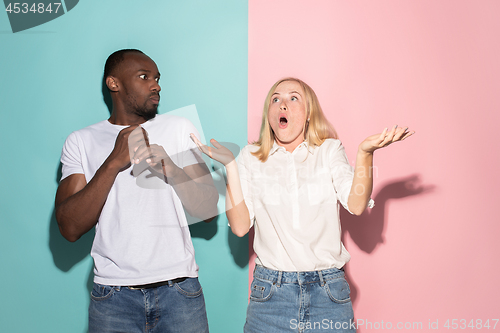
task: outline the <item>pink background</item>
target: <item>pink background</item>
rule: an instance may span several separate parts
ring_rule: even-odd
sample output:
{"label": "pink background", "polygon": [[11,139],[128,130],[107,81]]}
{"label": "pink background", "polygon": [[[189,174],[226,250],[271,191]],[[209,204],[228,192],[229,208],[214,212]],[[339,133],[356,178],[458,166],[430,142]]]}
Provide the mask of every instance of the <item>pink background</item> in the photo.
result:
{"label": "pink background", "polygon": [[[414,129],[416,135],[375,153],[376,176],[373,197],[377,207],[359,217],[352,217],[343,211],[344,242],[353,259],[345,268],[351,285],[355,317],[372,323],[372,329],[360,325],[359,332],[371,331],[390,322],[394,329],[398,323],[422,322],[422,331],[431,331],[428,324],[438,322],[438,330],[447,330],[444,326],[447,319],[483,320],[499,318],[500,278],[499,257],[500,253],[498,205],[500,178],[497,165],[499,160],[498,129],[500,122],[500,94],[498,81],[500,76],[500,1],[410,1],[396,0],[364,1],[312,0],[249,0],[249,80],[248,119],[249,141],[257,140],[265,95],[274,82],[285,76],[295,76],[302,79],[314,89],[327,116],[337,130],[352,163],[359,143],[366,137],[396,124]],[[252,256],[250,273],[254,270]]]}

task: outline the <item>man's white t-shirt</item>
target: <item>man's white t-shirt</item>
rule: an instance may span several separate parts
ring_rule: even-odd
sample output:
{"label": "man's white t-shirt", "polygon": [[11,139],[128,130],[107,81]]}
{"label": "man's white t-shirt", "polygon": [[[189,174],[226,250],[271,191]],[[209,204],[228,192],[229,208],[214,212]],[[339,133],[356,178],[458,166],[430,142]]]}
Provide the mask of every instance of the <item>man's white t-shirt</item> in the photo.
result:
{"label": "man's white t-shirt", "polygon": [[[94,260],[94,282],[105,285],[124,286],[146,284],[183,277],[197,277],[198,267],[195,262],[194,251],[186,218],[181,201],[172,187],[159,178],[151,175],[148,169],[135,178],[131,166],[118,174],[111,189],[96,226],[96,232],[91,254]],[[113,150],[118,133],[127,126],[114,125],[106,120],[69,134],[62,151],[62,180],[72,174],[84,174],[87,182],[91,180],[99,168]],[[185,118],[165,114],[157,116],[141,125],[148,133],[149,143],[161,145],[176,165],[181,168],[192,164],[203,163],[199,150],[190,138],[190,132],[199,137],[195,127]]]}

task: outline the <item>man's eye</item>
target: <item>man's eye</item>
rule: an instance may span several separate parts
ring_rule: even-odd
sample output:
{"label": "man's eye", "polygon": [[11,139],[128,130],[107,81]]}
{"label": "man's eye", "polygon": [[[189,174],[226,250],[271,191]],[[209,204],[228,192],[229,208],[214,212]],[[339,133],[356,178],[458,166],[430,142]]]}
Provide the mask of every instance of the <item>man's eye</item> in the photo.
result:
{"label": "man's eye", "polygon": [[145,79],[147,78],[145,74],[143,74],[139,76],[140,78],[144,80]]}
{"label": "man's eye", "polygon": [[158,83],[160,79],[159,77],[154,80]]}

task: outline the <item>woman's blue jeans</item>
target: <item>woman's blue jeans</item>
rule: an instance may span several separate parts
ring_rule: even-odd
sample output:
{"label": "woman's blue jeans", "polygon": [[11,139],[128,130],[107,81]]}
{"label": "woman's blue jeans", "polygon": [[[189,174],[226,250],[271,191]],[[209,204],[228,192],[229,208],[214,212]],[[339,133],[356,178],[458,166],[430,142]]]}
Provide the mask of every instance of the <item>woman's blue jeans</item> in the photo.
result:
{"label": "woman's blue jeans", "polygon": [[197,278],[188,278],[182,282],[169,284],[161,287],[146,289],[131,289],[127,287],[113,286],[107,286],[94,283],[94,287],[91,293],[91,299],[89,309],[89,333],[109,333],[113,332],[142,333],[152,333],[156,332],[167,333],[203,333],[208,332],[208,324],[203,293]]}
{"label": "woman's blue jeans", "polygon": [[254,272],[254,277],[251,287],[250,301],[247,312],[247,319],[244,329],[244,333],[323,332],[356,332],[349,287],[343,271],[335,268],[320,271],[302,272],[286,272],[271,270],[257,265]]}

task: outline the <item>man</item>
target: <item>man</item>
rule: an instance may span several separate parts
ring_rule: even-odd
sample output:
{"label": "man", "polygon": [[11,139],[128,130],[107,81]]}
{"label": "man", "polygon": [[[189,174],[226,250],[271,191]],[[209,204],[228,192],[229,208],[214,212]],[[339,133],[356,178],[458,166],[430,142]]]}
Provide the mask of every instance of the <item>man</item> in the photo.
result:
{"label": "man", "polygon": [[198,132],[188,120],[167,114],[156,116],[160,97],[159,72],[155,63],[139,50],[128,49],[115,52],[106,61],[104,78],[111,95],[113,106],[110,118],[71,134],[66,140],[62,154],[62,177],[56,195],[56,216],[61,234],[72,243],[95,226],[96,232],[91,254],[94,259],[94,283],[89,310],[89,332],[209,332],[203,295],[197,276],[198,267],[194,259],[194,251],[183,207],[193,216],[206,220],[215,217],[218,194],[208,170],[189,134]]}

